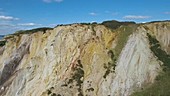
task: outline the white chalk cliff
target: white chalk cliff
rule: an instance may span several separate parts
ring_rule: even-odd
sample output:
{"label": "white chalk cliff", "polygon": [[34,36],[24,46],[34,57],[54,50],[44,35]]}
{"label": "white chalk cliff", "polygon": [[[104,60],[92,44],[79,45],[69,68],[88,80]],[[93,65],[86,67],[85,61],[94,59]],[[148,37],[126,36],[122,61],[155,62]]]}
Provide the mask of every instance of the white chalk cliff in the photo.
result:
{"label": "white chalk cliff", "polygon": [[142,24],[122,25],[115,29],[111,29],[101,24],[92,24],[88,25],[84,24],[74,24],[68,25],[58,26],[53,29],[43,31],[39,31],[27,34],[20,34],[10,35],[5,37],[6,43],[5,45],[0,47],[0,95],[3,96],[128,96],[137,90],[145,86],[145,85],[154,83],[155,79],[159,74],[162,70],[161,66],[165,64],[160,60],[158,58],[151,49],[151,46],[148,35],[153,37],[159,41],[162,50],[163,50],[168,54],[170,54],[170,22],[159,22]]}

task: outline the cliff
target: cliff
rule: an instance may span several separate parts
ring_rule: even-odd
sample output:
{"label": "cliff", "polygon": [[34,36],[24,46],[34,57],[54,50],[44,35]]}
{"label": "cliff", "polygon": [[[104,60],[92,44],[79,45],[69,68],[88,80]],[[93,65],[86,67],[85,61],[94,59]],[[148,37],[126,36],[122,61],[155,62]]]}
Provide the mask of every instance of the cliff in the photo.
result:
{"label": "cliff", "polygon": [[113,22],[105,22],[101,24],[75,24],[59,26],[52,29],[37,30],[20,32],[7,36],[4,39],[6,43],[0,47],[0,95],[3,96],[128,96],[142,89],[146,89],[147,85],[151,86],[158,82],[157,79],[163,73],[169,72],[170,60],[170,22],[166,21],[141,24],[130,23],[111,21]]}

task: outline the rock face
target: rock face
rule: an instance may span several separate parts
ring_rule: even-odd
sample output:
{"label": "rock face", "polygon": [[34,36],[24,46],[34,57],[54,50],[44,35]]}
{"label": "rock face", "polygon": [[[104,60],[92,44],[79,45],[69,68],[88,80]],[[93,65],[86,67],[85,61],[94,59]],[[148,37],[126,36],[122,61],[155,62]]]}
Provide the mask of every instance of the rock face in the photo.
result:
{"label": "rock face", "polygon": [[63,26],[58,26],[52,30],[40,31],[30,34],[22,34],[14,35],[6,37],[7,43],[1,47],[0,52],[0,95],[3,96],[128,96],[133,93],[137,89],[139,89],[148,84],[154,83],[155,79],[159,72],[161,72],[163,63],[155,56],[150,47],[149,39],[147,34],[149,34],[157,39],[160,43],[161,49],[170,54],[170,22],[155,22],[157,23],[123,25],[116,29],[111,29],[103,25],[95,24],[88,25],[82,24],[75,24]]}

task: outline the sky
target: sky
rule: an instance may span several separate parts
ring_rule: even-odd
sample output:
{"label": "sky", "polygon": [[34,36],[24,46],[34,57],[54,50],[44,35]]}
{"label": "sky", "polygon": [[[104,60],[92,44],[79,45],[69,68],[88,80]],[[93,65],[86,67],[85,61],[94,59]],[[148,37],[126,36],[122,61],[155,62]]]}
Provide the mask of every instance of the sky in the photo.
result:
{"label": "sky", "polygon": [[53,27],[59,24],[66,24],[77,23],[88,22],[86,23],[93,22],[97,22],[99,23],[108,20],[129,21],[134,21],[139,23],[141,22],[145,22],[163,20],[170,20],[170,0],[0,0],[0,35],[12,34],[18,30],[26,30],[34,28],[43,27]]}

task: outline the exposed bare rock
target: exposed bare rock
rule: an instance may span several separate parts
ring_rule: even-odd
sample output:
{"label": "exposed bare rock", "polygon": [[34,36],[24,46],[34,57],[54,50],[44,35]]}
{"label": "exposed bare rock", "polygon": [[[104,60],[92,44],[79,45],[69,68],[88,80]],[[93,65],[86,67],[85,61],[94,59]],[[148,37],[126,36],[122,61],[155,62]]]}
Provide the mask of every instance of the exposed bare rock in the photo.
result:
{"label": "exposed bare rock", "polygon": [[7,42],[5,46],[0,49],[0,95],[5,96],[128,96],[133,93],[137,89],[139,89],[148,84],[154,83],[156,77],[162,70],[161,66],[163,63],[159,60],[157,58],[150,48],[150,44],[148,38],[147,33],[155,37],[160,42],[162,49],[169,53],[170,53],[170,33],[169,22],[160,23],[155,23],[139,25],[131,24],[133,25],[124,25],[116,27],[118,29],[111,29],[102,25],[94,24],[90,25],[80,24],[75,24],[63,26],[59,26],[53,29],[40,31],[29,34],[22,34],[6,37]]}

